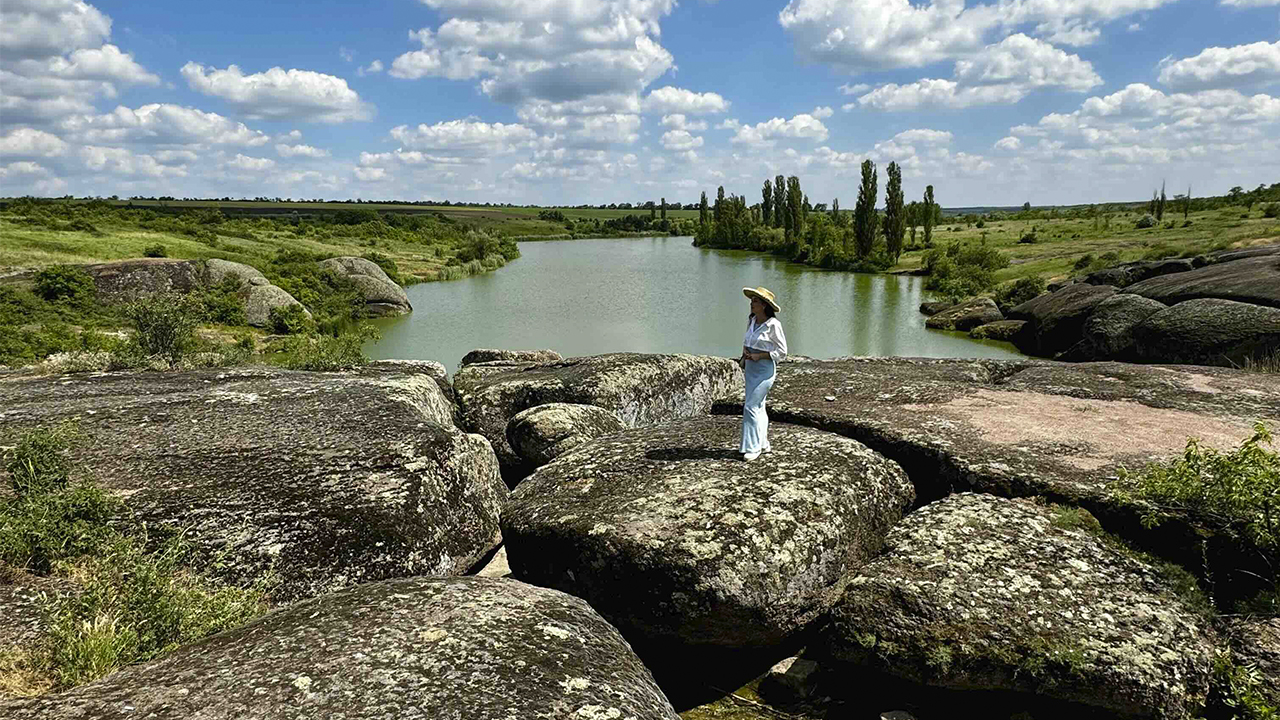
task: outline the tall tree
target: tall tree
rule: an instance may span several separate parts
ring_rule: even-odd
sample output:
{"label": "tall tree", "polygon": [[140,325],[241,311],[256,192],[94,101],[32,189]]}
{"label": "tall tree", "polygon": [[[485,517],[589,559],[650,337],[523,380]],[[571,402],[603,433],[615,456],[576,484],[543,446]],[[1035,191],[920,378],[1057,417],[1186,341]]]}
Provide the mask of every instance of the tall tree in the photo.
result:
{"label": "tall tree", "polygon": [[888,253],[896,259],[901,255],[906,222],[902,186],[902,175],[900,167],[896,162],[890,162],[887,168],[886,205],[884,221],[884,232]]}
{"label": "tall tree", "polygon": [[667,205],[664,196],[661,200],[661,221],[665,224],[667,220]]}
{"label": "tall tree", "polygon": [[1164,181],[1161,188],[1155,211],[1156,221],[1162,221],[1165,211],[1167,200]]}
{"label": "tall tree", "polygon": [[767,178],[762,185],[762,195],[761,212],[764,219],[764,224],[768,226],[773,224],[773,205],[774,205],[772,184]]}
{"label": "tall tree", "polygon": [[719,186],[713,212],[714,219],[717,223],[721,221],[726,207],[725,202],[725,192],[723,186]]}
{"label": "tall tree", "polygon": [[936,216],[936,204],[934,196],[934,189],[932,185],[928,185],[925,190],[923,203],[920,209],[922,216],[922,221],[923,239],[925,247],[932,247],[932,231]]}
{"label": "tall tree", "polygon": [[904,214],[908,226],[910,230],[910,246],[914,248],[916,240],[917,227],[920,223],[920,214],[919,209],[920,205],[918,201],[913,201],[907,204]]}
{"label": "tall tree", "polygon": [[1187,193],[1183,201],[1184,221],[1188,218],[1190,204],[1191,202],[1191,186],[1189,185]]}
{"label": "tall tree", "polygon": [[805,215],[812,211],[812,206],[806,193],[803,196],[803,205]]}
{"label": "tall tree", "polygon": [[786,224],[785,219],[788,213],[786,199],[786,185],[784,176],[780,175],[775,176],[774,185],[775,217],[773,223],[773,227],[778,228],[784,228]]}
{"label": "tall tree", "polygon": [[656,218],[656,214],[657,210],[656,205],[649,201],[648,205],[650,210],[650,222],[654,221]]}
{"label": "tall tree", "polygon": [[866,258],[872,253],[878,221],[875,206],[878,192],[877,187],[878,181],[875,163],[868,159],[861,164],[861,183],[854,212],[854,233],[856,256],[861,259]]}
{"label": "tall tree", "polygon": [[840,220],[839,203],[838,198],[834,198],[832,203],[831,210],[831,216],[834,223],[838,225],[840,224]]}
{"label": "tall tree", "polygon": [[699,225],[706,225],[708,218],[708,200],[706,192],[704,190],[701,194],[699,209]]}
{"label": "tall tree", "polygon": [[791,227],[794,234],[797,247],[800,245],[804,230],[804,195],[801,189],[800,181],[797,176],[789,176],[788,181],[788,207]]}

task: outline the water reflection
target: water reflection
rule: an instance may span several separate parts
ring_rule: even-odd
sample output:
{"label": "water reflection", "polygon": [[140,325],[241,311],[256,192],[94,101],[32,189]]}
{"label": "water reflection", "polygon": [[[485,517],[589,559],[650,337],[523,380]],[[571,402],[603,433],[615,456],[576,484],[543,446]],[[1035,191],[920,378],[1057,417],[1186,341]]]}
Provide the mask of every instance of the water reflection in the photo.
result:
{"label": "water reflection", "polygon": [[452,372],[465,352],[480,347],[519,349],[551,348],[569,356],[621,351],[680,352],[736,356],[749,308],[741,287],[765,286],[775,291],[784,310],[782,317],[793,353],[819,357],[855,355],[947,357],[1018,357],[1009,344],[972,340],[961,334],[927,330],[917,308],[924,295],[921,278],[828,272],[793,264],[772,256],[736,251],[693,249],[690,238],[643,238],[639,239],[520,243],[521,258],[496,272],[458,281],[420,284],[407,289],[416,312],[406,317],[377,320],[384,340],[366,349],[373,358],[438,359]]}

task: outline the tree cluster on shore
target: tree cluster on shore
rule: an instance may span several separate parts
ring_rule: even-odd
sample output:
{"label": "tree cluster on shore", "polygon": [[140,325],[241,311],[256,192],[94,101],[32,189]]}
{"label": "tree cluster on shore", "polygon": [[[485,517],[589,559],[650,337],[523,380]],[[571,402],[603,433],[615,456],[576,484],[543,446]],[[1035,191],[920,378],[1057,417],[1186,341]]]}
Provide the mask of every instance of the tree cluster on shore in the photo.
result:
{"label": "tree cluster on shore", "polygon": [[802,189],[800,178],[779,176],[763,182],[760,202],[749,205],[745,197],[726,194],[722,185],[710,210],[705,192],[702,196],[700,217],[694,244],[700,247],[744,249],[771,252],[797,262],[825,268],[872,272],[885,270],[895,264],[904,250],[932,247],[932,228],[941,220],[941,209],[934,198],[932,185],[928,186],[921,201],[905,202],[900,165],[889,163],[884,211],[876,210],[878,179],[875,163],[864,160],[857,202],[852,213],[842,211],[837,197],[828,209],[826,203],[812,204]]}

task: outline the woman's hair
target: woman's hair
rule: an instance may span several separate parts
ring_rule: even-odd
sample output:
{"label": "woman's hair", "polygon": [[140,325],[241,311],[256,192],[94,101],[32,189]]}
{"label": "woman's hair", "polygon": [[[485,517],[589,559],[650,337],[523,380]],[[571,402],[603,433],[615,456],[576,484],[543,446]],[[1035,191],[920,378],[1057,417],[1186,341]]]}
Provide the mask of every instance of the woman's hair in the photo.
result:
{"label": "woman's hair", "polygon": [[[761,300],[762,306],[763,304],[764,312],[768,318],[774,318],[776,314],[771,305],[768,303]],[[754,312],[749,312],[748,317],[749,321],[754,315]]]}

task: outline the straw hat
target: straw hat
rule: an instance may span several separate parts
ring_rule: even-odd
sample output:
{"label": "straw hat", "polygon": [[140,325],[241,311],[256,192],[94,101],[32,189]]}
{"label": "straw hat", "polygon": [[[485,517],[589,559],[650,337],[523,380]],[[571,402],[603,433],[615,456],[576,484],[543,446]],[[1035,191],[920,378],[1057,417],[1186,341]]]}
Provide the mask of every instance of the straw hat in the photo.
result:
{"label": "straw hat", "polygon": [[773,293],[764,287],[750,288],[743,287],[743,294],[749,298],[757,298],[766,303],[772,308],[775,313],[780,313],[781,309],[777,302]]}

